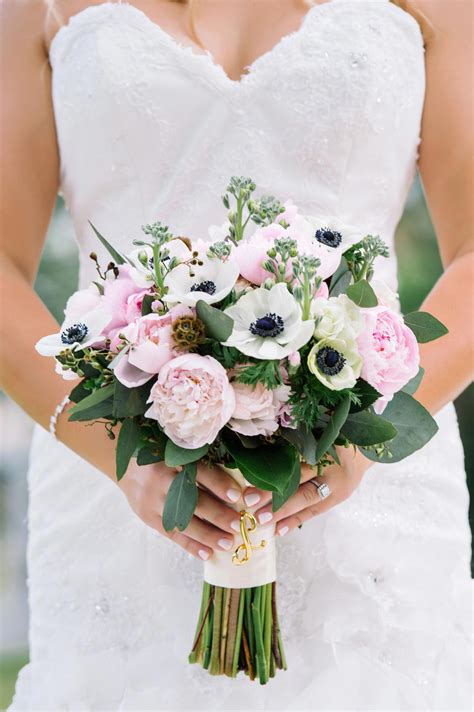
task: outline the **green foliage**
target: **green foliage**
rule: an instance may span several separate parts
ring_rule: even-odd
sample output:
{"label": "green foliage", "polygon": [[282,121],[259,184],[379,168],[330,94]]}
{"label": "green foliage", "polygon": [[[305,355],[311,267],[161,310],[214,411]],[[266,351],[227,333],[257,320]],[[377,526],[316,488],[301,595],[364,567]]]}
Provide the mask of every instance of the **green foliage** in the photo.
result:
{"label": "green foliage", "polygon": [[300,423],[296,428],[280,428],[280,433],[282,437],[295,447],[307,465],[315,465],[317,461],[316,456],[316,450],[317,442],[312,432],[308,429],[304,423]]}
{"label": "green foliage", "polygon": [[142,466],[152,464],[163,461],[163,453],[156,450],[148,445],[144,445],[146,446],[141,447],[137,454],[137,465]]}
{"label": "green foliage", "polygon": [[278,492],[282,495],[284,494],[294,471],[295,461],[300,459],[297,450],[289,444],[274,443],[260,446],[254,449],[246,449],[238,439],[229,433],[225,441],[226,447],[239,469],[249,482],[256,487],[267,491]]}
{"label": "green foliage", "polygon": [[141,314],[143,316],[150,314],[152,311],[151,305],[156,298],[156,296],[152,294],[145,294],[145,295],[142,301]]}
{"label": "green foliage", "polygon": [[353,413],[368,409],[377,399],[381,397],[381,394],[367,382],[361,378],[359,378],[353,390],[353,395],[357,396],[358,401],[353,401],[351,405],[350,412]]}
{"label": "green foliage", "polygon": [[351,397],[347,394],[337,405],[331,415],[328,423],[318,441],[315,456],[316,462],[318,462],[326,453],[330,447],[334,443],[338,436],[340,431],[348,416],[351,403]]}
{"label": "green foliage", "polygon": [[130,460],[134,454],[140,440],[141,431],[139,423],[134,419],[128,418],[123,421],[117,440],[116,449],[116,472],[117,480],[120,480],[124,475],[128,467]]}
{"label": "green foliage", "polygon": [[[236,378],[238,382],[252,386],[256,386],[258,383],[262,383],[267,389],[271,390],[283,384],[283,380],[278,360],[271,360],[269,361],[256,361],[250,365],[239,368]],[[249,361],[248,357],[246,360]]]}
{"label": "green foliage", "polygon": [[164,529],[169,532],[176,528],[180,531],[185,530],[192,518],[198,501],[198,490],[196,482],[196,474],[197,468],[195,463],[189,463],[175,477],[168,491],[165,503],[162,517],[162,521]]}
{"label": "green foliage", "polygon": [[341,430],[342,434],[348,439],[350,443],[363,446],[374,445],[392,440],[397,434],[397,430],[389,420],[384,418],[369,411],[360,411],[362,412],[350,414],[347,419]]}
{"label": "green foliage", "polygon": [[400,461],[425,445],[435,434],[438,430],[437,423],[426,409],[408,393],[401,391],[387,404],[382,417],[393,425],[398,435],[387,445],[389,452],[379,457],[375,453],[361,448],[362,452],[369,458],[377,462],[392,463]]}
{"label": "green foliage", "polygon": [[405,323],[414,333],[418,342],[423,343],[429,342],[435,340],[448,333],[448,329],[437,319],[429,313],[421,311],[416,311],[405,315],[404,318]]}
{"label": "green foliage", "polygon": [[343,253],[349,268],[353,274],[355,282],[366,279],[370,279],[372,274],[374,261],[379,255],[385,258],[389,258],[389,250],[387,246],[379,236],[368,235]]}
{"label": "green foliage", "polygon": [[178,446],[170,439],[168,439],[165,449],[165,464],[170,467],[175,467],[191,463],[196,462],[206,455],[209,449],[209,444],[196,449],[189,449]]}
{"label": "green foliage", "polygon": [[377,306],[378,301],[375,293],[368,281],[363,279],[349,286],[346,291],[347,296],[359,307],[368,308]]}
{"label": "green foliage", "polygon": [[401,390],[410,395],[414,394],[418,388],[423,378],[425,371],[421,366],[418,372],[415,377],[412,378]]}
{"label": "green foliage", "polygon": [[207,336],[221,342],[226,341],[232,333],[233,327],[233,319],[220,310],[208,304],[203,300],[198,300],[196,307],[196,313],[200,320],[204,323]]}
{"label": "green foliage", "polygon": [[113,407],[114,384],[112,383],[91,393],[74,405],[69,411],[69,421],[86,421],[104,417],[111,416]]}
{"label": "green foliage", "polygon": [[274,513],[283,506],[286,502],[297,490],[300,484],[301,478],[301,463],[299,458],[295,459],[292,471],[286,487],[283,493],[275,491],[272,494],[272,509]]}
{"label": "green foliage", "polygon": [[144,414],[148,408],[147,400],[148,400],[151,388],[154,381],[152,380],[136,388],[127,388],[116,379],[115,386],[113,404],[113,414],[115,418],[123,418],[136,416]]}
{"label": "green foliage", "polygon": [[343,293],[345,293],[352,280],[352,274],[348,266],[347,261],[343,255],[342,257],[339,266],[335,273],[332,275],[329,286],[329,293],[331,297],[336,297]]}
{"label": "green foliage", "polygon": [[120,265],[125,264],[128,260],[115,249],[100,233],[93,224],[89,220],[89,223],[93,230],[96,236],[104,247],[109,253],[113,259],[116,265]]}

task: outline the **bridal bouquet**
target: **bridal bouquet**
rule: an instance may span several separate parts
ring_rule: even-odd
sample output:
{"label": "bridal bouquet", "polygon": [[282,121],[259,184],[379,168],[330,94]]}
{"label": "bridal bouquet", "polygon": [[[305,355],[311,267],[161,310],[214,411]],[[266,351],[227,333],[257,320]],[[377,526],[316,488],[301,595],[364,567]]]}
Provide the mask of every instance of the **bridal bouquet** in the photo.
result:
{"label": "bridal bouquet", "polygon": [[[178,471],[168,492],[162,519],[165,530],[186,529],[198,502],[197,462],[221,466],[239,482],[272,492],[273,509],[278,510],[300,485],[301,462],[315,468],[315,478],[338,457],[336,446],[359,448],[369,460],[394,464],[424,445],[436,433],[436,422],[413,396],[422,376],[417,342],[431,341],[447,332],[444,326],[428,313],[417,312],[401,316],[396,295],[376,278],[376,259],[388,257],[388,249],[379,237],[338,221],[301,214],[296,205],[267,196],[257,197],[252,179],[232,177],[222,198],[228,216],[222,227],[210,226],[208,238],[175,236],[160,222],[144,226],[142,239],[133,241],[135,249],[128,254],[119,253],[92,225],[98,239],[110,254],[111,261],[104,267],[92,252],[98,279],[69,298],[60,332],[40,339],[36,347],[40,354],[55,357],[57,369],[66,378],[81,378],[71,392],[70,420],[104,423],[110,437],[116,440],[116,478],[123,478],[132,457],[141,465],[163,461]],[[213,673],[234,677],[240,669],[263,684],[286,664],[277,614],[274,524],[258,527],[253,510],[240,505],[240,535],[236,535],[234,553],[217,552],[205,563],[203,596],[190,658]]]}

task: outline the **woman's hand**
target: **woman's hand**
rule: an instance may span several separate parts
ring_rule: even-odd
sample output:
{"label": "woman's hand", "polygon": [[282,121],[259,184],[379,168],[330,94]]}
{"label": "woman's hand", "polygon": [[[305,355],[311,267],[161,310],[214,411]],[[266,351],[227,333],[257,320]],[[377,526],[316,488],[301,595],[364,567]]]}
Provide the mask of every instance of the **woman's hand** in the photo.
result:
{"label": "woman's hand", "polygon": [[162,463],[144,466],[133,463],[118,485],[127,498],[132,509],[145,523],[176,543],[195,557],[206,560],[211,556],[214,550],[227,551],[231,549],[234,543],[232,534],[239,531],[239,522],[237,512],[230,506],[241,498],[241,490],[230,476],[218,468],[210,468],[205,465],[198,465],[197,479],[199,486],[199,497],[194,516],[184,532],[174,531],[166,532],[161,521],[167,492],[177,472]]}
{"label": "woman's hand", "polygon": [[[283,536],[313,517],[322,513],[335,506],[349,497],[359,484],[365,472],[373,463],[363,456],[360,452],[356,452],[351,448],[338,447],[337,451],[341,465],[334,463],[324,468],[324,475],[317,477],[317,471],[306,465],[302,466],[301,484],[296,493],[277,512],[273,514],[270,493],[250,488],[244,491],[244,500],[250,505],[258,495],[262,506],[254,513],[260,524],[266,524],[272,520],[276,521],[276,533]],[[315,485],[308,480],[314,479],[319,484],[327,483],[331,492],[329,496],[322,501]]]}

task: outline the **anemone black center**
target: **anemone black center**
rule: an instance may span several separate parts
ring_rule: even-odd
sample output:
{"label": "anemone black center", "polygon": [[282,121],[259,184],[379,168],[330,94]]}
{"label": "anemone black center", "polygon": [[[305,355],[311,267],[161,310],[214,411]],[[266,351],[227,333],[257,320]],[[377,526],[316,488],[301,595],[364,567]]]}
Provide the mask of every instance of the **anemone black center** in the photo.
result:
{"label": "anemone black center", "polygon": [[331,347],[327,346],[320,349],[317,353],[316,359],[319,370],[323,373],[330,376],[338,374],[344,367],[346,360],[344,356],[338,351]]}
{"label": "anemone black center", "polygon": [[274,313],[269,313],[264,316],[257,319],[251,323],[249,329],[252,334],[264,337],[274,337],[280,334],[284,329],[284,322],[282,318]]}
{"label": "anemone black center", "polygon": [[148,267],[150,271],[153,271],[154,269],[154,257],[152,256],[150,256],[148,260]]}
{"label": "anemone black center", "polygon": [[88,327],[83,323],[78,323],[68,327],[62,331],[61,336],[61,340],[63,344],[70,345],[74,343],[81,343],[86,336],[88,332]]}
{"label": "anemone black center", "polygon": [[317,241],[327,246],[335,248],[339,246],[342,241],[342,237],[341,233],[335,230],[331,230],[328,228],[321,228],[316,230],[315,237]]}
{"label": "anemone black center", "polygon": [[210,280],[206,280],[199,283],[192,284],[190,291],[195,292],[203,292],[213,296],[216,292],[216,284]]}

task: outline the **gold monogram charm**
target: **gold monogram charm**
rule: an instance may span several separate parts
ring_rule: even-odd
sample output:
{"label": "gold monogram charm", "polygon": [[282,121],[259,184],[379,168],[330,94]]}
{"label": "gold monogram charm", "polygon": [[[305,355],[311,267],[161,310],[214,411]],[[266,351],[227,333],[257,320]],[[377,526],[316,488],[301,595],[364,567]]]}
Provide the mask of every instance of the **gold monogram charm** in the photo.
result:
{"label": "gold monogram charm", "polygon": [[264,548],[267,544],[266,540],[262,540],[259,545],[252,544],[249,534],[255,531],[257,527],[257,522],[254,516],[250,513],[244,510],[240,511],[240,532],[243,542],[243,543],[238,546],[233,555],[232,562],[236,565],[242,565],[248,562],[251,556],[253,550]]}

